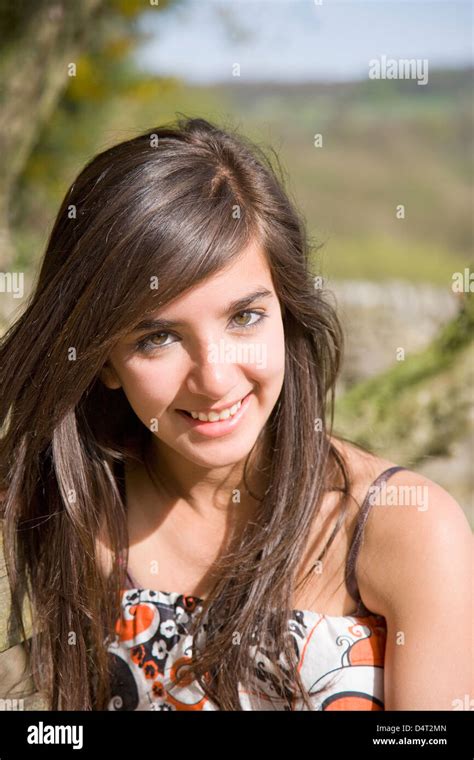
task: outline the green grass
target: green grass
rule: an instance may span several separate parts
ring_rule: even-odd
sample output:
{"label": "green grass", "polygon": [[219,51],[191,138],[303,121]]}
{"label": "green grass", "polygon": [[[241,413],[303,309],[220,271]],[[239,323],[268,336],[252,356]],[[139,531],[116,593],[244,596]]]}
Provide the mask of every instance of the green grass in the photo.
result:
{"label": "green grass", "polygon": [[[314,268],[316,272],[320,271],[328,278],[367,279],[377,281],[388,279],[405,279],[414,282],[427,282],[451,289],[453,271],[463,271],[469,263],[468,259],[433,244],[425,245],[410,240],[406,241],[380,236],[346,238],[334,235],[328,239],[323,247],[313,256]],[[312,235],[318,237],[320,230],[311,230]]]}

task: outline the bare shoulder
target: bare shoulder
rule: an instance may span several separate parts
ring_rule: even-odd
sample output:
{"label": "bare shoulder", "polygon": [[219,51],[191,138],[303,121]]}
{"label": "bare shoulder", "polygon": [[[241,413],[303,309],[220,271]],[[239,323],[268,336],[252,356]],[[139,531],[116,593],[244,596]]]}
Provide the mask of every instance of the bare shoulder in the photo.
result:
{"label": "bare shoulder", "polygon": [[374,492],[357,565],[357,579],[362,600],[369,609],[384,616],[387,624],[387,642],[384,660],[384,697],[386,710],[451,710],[460,704],[466,704],[472,689],[472,640],[473,594],[472,584],[473,540],[471,528],[461,506],[440,484],[412,470],[401,470],[394,473],[379,490]]}
{"label": "bare shoulder", "polygon": [[[379,489],[370,490],[374,480],[383,472],[397,463],[360,449],[352,444],[336,439],[331,439],[346,460],[353,482],[352,494],[359,505],[367,494],[372,501],[357,562],[357,580],[360,593],[366,607],[387,617],[404,606],[421,602],[415,595],[423,595],[423,603],[433,596],[450,595],[449,585],[455,583],[463,596],[463,604],[472,593],[470,587],[472,575],[473,537],[469,523],[462,508],[452,495],[436,482],[411,469],[402,469],[392,474]],[[357,517],[358,510],[353,515],[351,530]]]}
{"label": "bare shoulder", "polygon": [[364,531],[364,537],[357,565],[357,576],[360,592],[366,606],[388,617],[394,618],[404,610],[434,608],[440,604],[446,613],[457,594],[460,609],[468,615],[467,605],[471,597],[472,559],[473,537],[469,523],[462,508],[452,495],[436,482],[409,468],[394,473],[382,486],[371,494],[371,507]]}

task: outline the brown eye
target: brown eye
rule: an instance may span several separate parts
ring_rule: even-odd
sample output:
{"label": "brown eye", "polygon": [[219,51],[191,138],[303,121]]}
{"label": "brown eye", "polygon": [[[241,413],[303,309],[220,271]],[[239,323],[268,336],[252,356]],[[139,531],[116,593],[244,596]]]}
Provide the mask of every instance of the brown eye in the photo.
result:
{"label": "brown eye", "polygon": [[[157,333],[149,338],[150,341],[155,342],[155,338],[160,338],[167,335],[167,333]],[[158,343],[158,345],[163,345],[160,343]]]}
{"label": "brown eye", "polygon": [[[242,319],[248,319],[250,315],[253,312],[242,312],[241,314],[237,315],[236,320]],[[247,326],[248,322],[244,323],[240,322],[239,325],[240,326]]]}
{"label": "brown eye", "polygon": [[159,338],[172,336],[172,334],[167,332],[158,332],[145,337],[139,341],[136,345],[137,350],[145,353],[152,351],[156,349],[166,348],[171,345],[171,343],[161,342],[155,342],[155,338]]}
{"label": "brown eye", "polygon": [[[232,319],[237,323],[237,327],[241,327],[245,329],[251,329],[259,324],[267,315],[261,312],[253,310],[250,310],[241,312]],[[257,318],[252,322],[238,322],[236,321],[242,319],[244,320],[248,320],[248,318],[253,316]]]}

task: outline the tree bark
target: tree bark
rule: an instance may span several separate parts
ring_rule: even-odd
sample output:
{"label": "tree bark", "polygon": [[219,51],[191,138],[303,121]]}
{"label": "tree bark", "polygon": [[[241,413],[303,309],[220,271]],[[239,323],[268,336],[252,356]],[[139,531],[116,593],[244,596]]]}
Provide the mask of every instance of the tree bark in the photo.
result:
{"label": "tree bark", "polygon": [[[67,0],[26,0],[15,5],[14,32],[4,45],[0,60],[0,270],[5,271],[14,266],[15,255],[11,232],[11,200],[20,175],[33,148],[39,131],[50,115],[68,81],[68,64],[76,62],[77,56],[85,42],[88,27],[105,0],[76,0],[72,3]],[[2,22],[8,23],[8,19],[2,18]]]}

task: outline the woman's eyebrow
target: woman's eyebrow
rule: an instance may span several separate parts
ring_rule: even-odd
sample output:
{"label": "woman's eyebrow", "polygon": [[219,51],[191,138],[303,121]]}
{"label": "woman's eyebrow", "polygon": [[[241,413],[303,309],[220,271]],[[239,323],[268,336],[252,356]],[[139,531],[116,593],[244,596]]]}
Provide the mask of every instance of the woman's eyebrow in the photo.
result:
{"label": "woman's eyebrow", "polygon": [[[223,312],[222,316],[226,316],[233,312],[239,311],[243,310],[256,300],[272,297],[274,293],[263,287],[230,303]],[[140,331],[152,329],[158,329],[162,330],[171,329],[184,326],[186,322],[161,318],[148,318],[137,324],[132,330],[133,333]]]}

